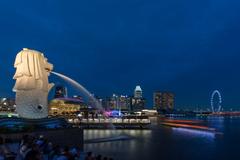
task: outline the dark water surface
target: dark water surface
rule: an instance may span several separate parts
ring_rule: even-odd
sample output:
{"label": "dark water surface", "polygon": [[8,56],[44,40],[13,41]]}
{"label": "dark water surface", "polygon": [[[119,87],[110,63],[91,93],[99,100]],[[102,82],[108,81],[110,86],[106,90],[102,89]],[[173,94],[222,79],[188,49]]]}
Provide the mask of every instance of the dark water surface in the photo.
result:
{"label": "dark water surface", "polygon": [[[84,146],[85,151],[92,151],[97,154],[106,155],[118,160],[148,160],[154,159],[165,160],[180,160],[184,159],[203,160],[234,160],[232,159],[240,160],[240,118],[227,118],[220,117],[216,118],[205,118],[204,121],[209,127],[213,127],[218,130],[216,131],[224,134],[215,134],[211,132],[192,130],[191,129],[175,128],[157,125],[153,126],[148,130],[85,130],[84,132],[85,140],[94,139],[103,139],[103,142],[89,143]],[[110,142],[107,142],[105,138],[107,138],[111,136]]]}

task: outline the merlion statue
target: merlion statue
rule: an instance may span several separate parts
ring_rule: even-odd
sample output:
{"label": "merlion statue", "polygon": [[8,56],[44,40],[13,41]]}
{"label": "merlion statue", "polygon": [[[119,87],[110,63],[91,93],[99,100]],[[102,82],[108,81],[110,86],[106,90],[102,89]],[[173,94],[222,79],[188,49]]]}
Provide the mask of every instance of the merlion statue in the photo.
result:
{"label": "merlion statue", "polygon": [[16,110],[20,117],[24,118],[33,119],[37,119],[44,118],[48,116],[48,95],[49,91],[53,86],[53,84],[49,84],[48,79],[51,70],[53,69],[53,65],[47,62],[47,58],[45,58],[43,54],[37,51],[24,48],[24,49],[17,54],[15,61],[14,67],[16,68],[16,72],[13,78],[16,80],[15,87],[14,85],[13,91],[16,92]]}

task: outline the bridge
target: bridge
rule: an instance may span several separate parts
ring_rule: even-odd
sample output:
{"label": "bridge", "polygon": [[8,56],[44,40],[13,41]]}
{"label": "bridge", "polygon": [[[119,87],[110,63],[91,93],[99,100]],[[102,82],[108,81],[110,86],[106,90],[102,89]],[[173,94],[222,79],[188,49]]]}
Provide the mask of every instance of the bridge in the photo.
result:
{"label": "bridge", "polygon": [[234,112],[221,112],[211,113],[210,116],[219,116],[230,117],[234,117],[232,116],[237,117],[239,116],[240,118],[240,112],[238,111]]}

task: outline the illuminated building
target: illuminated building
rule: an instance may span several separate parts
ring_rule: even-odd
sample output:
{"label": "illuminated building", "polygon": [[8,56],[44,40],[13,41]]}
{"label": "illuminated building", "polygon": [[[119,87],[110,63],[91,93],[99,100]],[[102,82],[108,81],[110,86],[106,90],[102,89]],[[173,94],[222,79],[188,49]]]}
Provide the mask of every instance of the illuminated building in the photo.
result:
{"label": "illuminated building", "polygon": [[95,108],[98,107],[96,108],[101,107],[99,108],[103,107],[103,99],[98,96],[97,96],[93,94],[90,94],[92,95],[90,96],[94,98],[90,98],[88,100],[88,107],[91,108]]}
{"label": "illuminated building", "polygon": [[121,110],[125,110],[125,111],[129,110],[129,103],[130,105],[128,96],[121,95],[120,97],[119,95],[119,99],[118,103],[119,107]]}
{"label": "illuminated building", "polygon": [[132,111],[139,111],[145,108],[145,105],[146,101],[144,97],[143,99],[143,92],[140,86],[138,85],[137,85],[134,91],[134,95],[133,97],[129,97],[130,107],[129,106],[131,112]]}
{"label": "illuminated building", "polygon": [[134,98],[142,98],[143,93],[141,88],[138,84],[138,87],[137,85],[134,91]]}
{"label": "illuminated building", "polygon": [[16,111],[16,107],[15,100],[10,98],[0,98],[0,111],[3,112],[15,112]]}
{"label": "illuminated building", "polygon": [[104,100],[102,100],[102,104],[105,109],[108,110],[121,110],[128,111],[129,109],[129,98],[128,96],[120,95],[113,94],[112,97],[109,97]]}
{"label": "illuminated building", "polygon": [[132,97],[128,98],[130,99],[130,110],[133,111],[140,111],[144,109],[145,108],[146,100],[145,98],[139,98]]}
{"label": "illuminated building", "polygon": [[62,98],[67,97],[67,88],[61,85],[57,85],[55,88],[55,93],[54,98]]}
{"label": "illuminated building", "polygon": [[106,97],[104,100],[103,98],[102,105],[105,110],[114,110],[115,105],[114,104],[114,99],[113,101],[112,97]]}
{"label": "illuminated building", "polygon": [[146,101],[144,97],[143,99],[143,92],[140,86],[138,84],[134,90],[134,94],[133,96],[121,95],[114,94],[110,97],[108,97],[105,99],[101,99],[102,105],[104,109],[108,111],[111,110],[121,110],[121,112],[138,111],[139,111],[145,108]]}
{"label": "illuminated building", "polygon": [[77,98],[56,98],[58,99],[53,99],[49,104],[49,115],[52,116],[62,116],[64,117],[75,116],[81,112],[82,111],[86,111],[87,107],[87,105],[81,100],[83,99]]}
{"label": "illuminated building", "polygon": [[174,106],[174,94],[169,92],[162,92],[156,91],[158,92],[154,92],[153,99],[154,104],[154,108],[158,110],[173,110]]}

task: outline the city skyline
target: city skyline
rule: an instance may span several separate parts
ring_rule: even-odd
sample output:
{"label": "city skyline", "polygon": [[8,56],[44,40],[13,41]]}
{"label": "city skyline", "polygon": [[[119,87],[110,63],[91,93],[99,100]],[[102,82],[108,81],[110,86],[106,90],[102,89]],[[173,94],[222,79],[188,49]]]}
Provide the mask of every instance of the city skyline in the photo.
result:
{"label": "city skyline", "polygon": [[[181,108],[183,106],[210,106],[210,97],[213,90],[217,89],[222,93],[223,101],[223,106],[230,106],[236,109],[240,109],[240,104],[238,92],[240,88],[238,70],[240,66],[238,62],[240,49],[238,43],[240,22],[234,20],[240,13],[237,1],[223,3],[212,1],[195,2],[184,0],[178,5],[172,5],[175,1],[162,2],[153,0],[142,3],[133,1],[112,2],[110,7],[96,1],[90,2],[76,2],[70,3],[55,1],[46,2],[32,2],[26,3],[6,1],[0,1],[1,8],[0,13],[5,16],[0,17],[1,22],[0,39],[1,44],[0,53],[1,58],[0,63],[0,97],[14,97],[12,90],[14,83],[12,79],[14,72],[12,65],[16,54],[23,48],[35,49],[44,52],[54,65],[54,71],[60,72],[69,76],[85,86],[90,91],[100,96],[109,95],[113,93],[131,94],[136,85],[140,85],[144,91],[144,95],[148,101],[152,101],[153,92],[158,90],[173,92],[176,96],[176,106]],[[56,83],[61,81],[52,75],[50,77],[51,81]],[[21,8],[32,8],[26,11]],[[77,92],[69,90],[69,94]]]}

